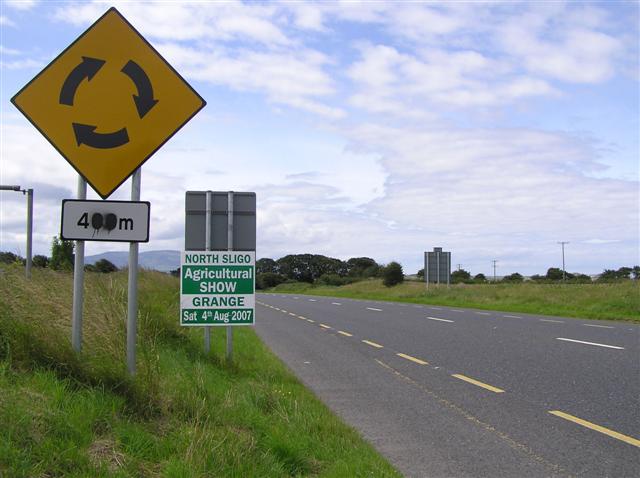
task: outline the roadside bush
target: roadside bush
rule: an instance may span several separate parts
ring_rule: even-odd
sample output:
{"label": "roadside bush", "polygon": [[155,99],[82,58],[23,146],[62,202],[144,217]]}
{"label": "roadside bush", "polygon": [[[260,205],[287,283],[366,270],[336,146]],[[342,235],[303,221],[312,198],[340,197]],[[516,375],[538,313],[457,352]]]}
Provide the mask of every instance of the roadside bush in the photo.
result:
{"label": "roadside bush", "polygon": [[341,277],[336,274],[324,274],[318,279],[318,283],[325,285],[334,286],[341,286],[352,283],[356,281],[354,278],[345,277]]}
{"label": "roadside bush", "polygon": [[273,287],[285,282],[288,279],[283,275],[271,272],[264,273],[258,273],[256,276],[256,289],[265,289]]}
{"label": "roadside bush", "polygon": [[383,283],[385,286],[390,287],[400,284],[404,281],[404,276],[402,266],[398,263],[394,261],[390,263],[384,268],[382,273]]}

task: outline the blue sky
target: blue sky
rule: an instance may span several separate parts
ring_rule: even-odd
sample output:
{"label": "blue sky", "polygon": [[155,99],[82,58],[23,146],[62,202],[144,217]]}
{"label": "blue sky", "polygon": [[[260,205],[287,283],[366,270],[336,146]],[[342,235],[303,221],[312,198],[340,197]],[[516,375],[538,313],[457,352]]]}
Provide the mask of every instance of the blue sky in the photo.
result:
{"label": "blue sky", "polygon": [[[13,95],[106,10],[114,5],[206,99],[208,106],[144,166],[141,198],[152,202],[151,241],[141,250],[180,249],[183,243],[184,190],[250,190],[258,193],[258,256],[276,258],[288,253],[318,253],[343,258],[367,255],[381,262],[399,260],[409,273],[421,268],[422,252],[438,245],[453,252],[452,262],[474,273],[491,273],[491,259],[499,259],[499,273],[541,273],[561,263],[559,240],[567,241],[567,270],[588,273],[638,263],[639,64],[638,2],[246,2],[15,2],[1,1],[0,182],[36,188],[34,253],[48,253],[52,236],[59,232],[60,201],[75,194],[76,178],[72,169],[8,101]],[[24,253],[24,199],[16,193],[1,193],[0,249]],[[123,248],[115,244],[88,243],[87,254]],[[124,200],[130,192],[125,184],[111,198]]]}

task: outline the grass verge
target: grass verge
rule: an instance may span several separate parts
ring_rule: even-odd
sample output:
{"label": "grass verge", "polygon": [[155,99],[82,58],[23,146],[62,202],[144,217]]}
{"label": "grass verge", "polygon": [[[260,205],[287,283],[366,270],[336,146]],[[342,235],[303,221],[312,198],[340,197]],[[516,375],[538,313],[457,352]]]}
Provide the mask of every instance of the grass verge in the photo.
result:
{"label": "grass verge", "polygon": [[339,287],[320,286],[304,283],[282,284],[267,291],[278,293],[294,293],[352,298],[405,302],[517,312],[593,319],[620,320],[640,322],[640,287],[637,281],[629,281],[607,284],[537,284],[533,283],[468,285],[464,284],[426,288],[423,282],[408,282],[392,287],[385,287],[380,280],[367,280]]}
{"label": "grass verge", "polygon": [[207,357],[201,352],[202,330],[178,327],[178,280],[161,273],[141,272],[139,290],[138,374],[135,381],[127,377],[125,363],[126,274],[86,274],[83,353],[77,355],[70,349],[71,275],[47,270],[34,270],[32,281],[26,281],[20,268],[9,267],[0,276],[0,471],[1,477],[62,476],[272,477],[287,476],[353,477],[400,475],[353,430],[344,425],[269,352],[250,327],[234,328],[234,365],[226,364],[222,357],[223,332],[216,330],[213,334],[214,352]]}

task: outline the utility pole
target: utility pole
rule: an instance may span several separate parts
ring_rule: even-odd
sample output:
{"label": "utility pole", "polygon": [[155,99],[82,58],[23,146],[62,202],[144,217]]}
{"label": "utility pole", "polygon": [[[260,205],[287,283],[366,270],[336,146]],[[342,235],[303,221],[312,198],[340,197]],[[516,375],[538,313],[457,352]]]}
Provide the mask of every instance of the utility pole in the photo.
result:
{"label": "utility pole", "polygon": [[492,260],[493,266],[493,278],[494,284],[497,280],[496,275],[496,265],[498,261],[499,260]]}
{"label": "utility pole", "polygon": [[26,256],[26,261],[25,274],[27,279],[31,278],[32,258],[32,237],[33,215],[33,189],[23,189],[18,185],[0,185],[0,190],[3,190],[21,192],[27,195],[27,233]]}
{"label": "utility pole", "polygon": [[567,241],[559,241],[558,244],[561,244],[562,250],[562,263],[563,279],[563,283],[566,279],[565,262],[565,256],[564,249],[565,244],[569,244],[569,242]]}
{"label": "utility pole", "polygon": [[458,271],[462,270],[461,269],[462,264],[457,264]]}

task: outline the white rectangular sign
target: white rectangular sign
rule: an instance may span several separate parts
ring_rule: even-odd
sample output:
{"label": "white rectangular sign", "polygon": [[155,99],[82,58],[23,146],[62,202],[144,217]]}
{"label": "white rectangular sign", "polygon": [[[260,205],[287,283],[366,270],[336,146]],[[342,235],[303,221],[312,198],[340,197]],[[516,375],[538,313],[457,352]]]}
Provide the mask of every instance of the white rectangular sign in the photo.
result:
{"label": "white rectangular sign", "polygon": [[180,323],[184,326],[221,325],[253,325],[255,321],[255,251],[182,251],[181,273]]}
{"label": "white rectangular sign", "polygon": [[150,206],[149,202],[90,200],[76,200],[64,199],[62,203],[62,215],[61,238],[67,240],[100,241],[127,242],[149,242],[149,228]]}

